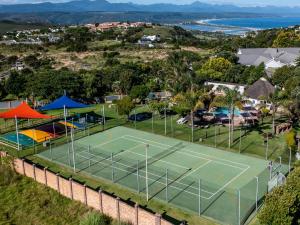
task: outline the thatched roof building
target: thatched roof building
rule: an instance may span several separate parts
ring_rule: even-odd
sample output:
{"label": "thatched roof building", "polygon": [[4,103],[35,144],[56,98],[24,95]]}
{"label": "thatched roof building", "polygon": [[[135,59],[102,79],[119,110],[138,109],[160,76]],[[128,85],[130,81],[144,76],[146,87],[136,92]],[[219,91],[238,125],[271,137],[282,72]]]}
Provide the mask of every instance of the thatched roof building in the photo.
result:
{"label": "thatched roof building", "polygon": [[246,89],[245,94],[248,98],[254,99],[258,100],[264,97],[265,98],[269,97],[269,96],[275,92],[275,88],[269,81],[264,78],[260,78],[260,79]]}

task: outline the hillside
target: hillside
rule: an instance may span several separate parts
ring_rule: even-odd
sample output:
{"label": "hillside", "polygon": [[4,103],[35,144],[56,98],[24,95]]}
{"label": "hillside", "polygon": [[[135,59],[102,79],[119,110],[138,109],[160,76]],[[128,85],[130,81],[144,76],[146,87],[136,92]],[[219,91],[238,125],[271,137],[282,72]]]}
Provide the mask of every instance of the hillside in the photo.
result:
{"label": "hillside", "polygon": [[29,178],[18,175],[14,172],[6,165],[0,165],[0,224],[8,224],[21,225],[25,224],[44,225],[65,225],[88,224],[86,222],[88,217],[92,217],[102,221],[102,225],[114,225],[119,224],[108,217],[94,212],[89,208],[78,202],[73,201],[62,196],[60,194],[53,190],[35,182]]}
{"label": "hillside", "polygon": [[18,30],[35,29],[40,29],[45,27],[47,26],[43,24],[33,23],[28,23],[9,21],[0,21],[0,34],[5,34],[6,32],[10,32]]}

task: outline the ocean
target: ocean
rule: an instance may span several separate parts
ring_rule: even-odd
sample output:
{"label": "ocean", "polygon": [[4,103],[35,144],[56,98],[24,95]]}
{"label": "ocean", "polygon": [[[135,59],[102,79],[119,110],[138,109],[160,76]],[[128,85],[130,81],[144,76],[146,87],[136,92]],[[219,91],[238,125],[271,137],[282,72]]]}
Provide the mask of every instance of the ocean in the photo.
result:
{"label": "ocean", "polygon": [[214,32],[222,32],[226,34],[237,35],[242,35],[249,31],[266,29],[286,27],[297,25],[300,25],[300,17],[276,17],[264,18],[244,18],[222,19],[210,19],[197,21],[197,24],[182,24],[181,26],[186,29],[191,30],[196,30]]}

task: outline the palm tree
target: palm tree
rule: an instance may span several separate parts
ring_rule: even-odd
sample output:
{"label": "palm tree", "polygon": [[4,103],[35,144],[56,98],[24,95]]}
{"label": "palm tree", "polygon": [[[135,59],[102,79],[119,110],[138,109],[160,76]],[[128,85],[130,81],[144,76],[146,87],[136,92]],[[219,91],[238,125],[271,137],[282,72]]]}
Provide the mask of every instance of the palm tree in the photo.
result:
{"label": "palm tree", "polygon": [[191,130],[192,136],[191,140],[193,143],[194,139],[194,113],[197,109],[202,108],[204,108],[204,104],[202,100],[202,96],[203,97],[205,92],[201,91],[196,92],[194,91],[189,91],[183,94],[179,94],[176,96],[175,96],[173,100],[177,107],[181,109],[180,111],[189,111],[191,120]]}
{"label": "palm tree", "polygon": [[237,89],[232,89],[234,90],[225,87],[221,87],[221,89],[224,93],[224,96],[219,96],[215,98],[211,105],[211,106],[218,107],[224,107],[224,106],[228,107],[229,117],[229,124],[228,131],[229,135],[228,140],[228,147],[231,148],[231,144],[233,143],[234,120],[235,108],[242,108],[242,102],[241,104],[242,97],[240,93],[239,93]]}

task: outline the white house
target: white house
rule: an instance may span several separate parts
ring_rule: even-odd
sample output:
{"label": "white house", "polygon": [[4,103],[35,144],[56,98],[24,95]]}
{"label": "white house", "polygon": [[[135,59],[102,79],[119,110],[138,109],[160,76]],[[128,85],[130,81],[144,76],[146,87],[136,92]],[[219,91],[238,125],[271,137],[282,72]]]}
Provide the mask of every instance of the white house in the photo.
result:
{"label": "white house", "polygon": [[223,94],[223,93],[220,89],[224,88],[228,88],[232,90],[236,90],[242,95],[244,95],[245,91],[247,87],[246,85],[243,85],[232,83],[219,82],[213,81],[212,82],[208,81],[204,83],[206,84],[204,85],[208,86],[212,86],[212,91],[216,94]]}

